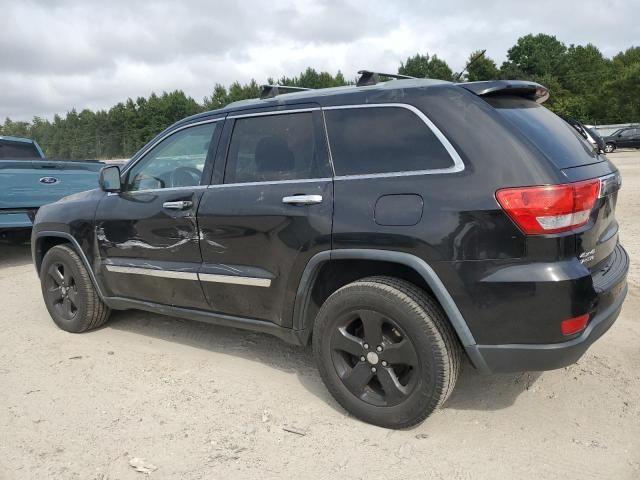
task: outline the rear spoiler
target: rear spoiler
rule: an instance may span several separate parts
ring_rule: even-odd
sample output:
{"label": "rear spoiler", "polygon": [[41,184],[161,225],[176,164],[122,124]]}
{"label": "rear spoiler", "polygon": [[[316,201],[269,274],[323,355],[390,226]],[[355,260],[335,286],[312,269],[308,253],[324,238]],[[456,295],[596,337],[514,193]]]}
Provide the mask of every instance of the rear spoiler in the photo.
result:
{"label": "rear spoiler", "polygon": [[515,80],[493,80],[491,81],[486,81],[468,82],[457,84],[479,96],[486,96],[509,95],[524,97],[535,101],[541,104],[549,98],[549,93],[547,88],[535,82]]}

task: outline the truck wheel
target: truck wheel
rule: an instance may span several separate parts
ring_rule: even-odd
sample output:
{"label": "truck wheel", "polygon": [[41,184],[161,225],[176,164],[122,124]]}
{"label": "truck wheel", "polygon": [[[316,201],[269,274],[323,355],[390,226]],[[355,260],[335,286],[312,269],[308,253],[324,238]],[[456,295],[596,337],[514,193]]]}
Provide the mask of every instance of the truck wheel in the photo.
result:
{"label": "truck wheel", "polygon": [[59,245],[50,249],[46,254],[43,260],[40,273],[41,286],[46,306],[54,322],[63,330],[74,333],[78,333],[99,327],[106,322],[110,314],[110,310],[99,297],[94,287],[87,271],[78,254],[71,247],[64,245]]}
{"label": "truck wheel", "polygon": [[448,398],[454,387],[460,369],[461,353],[456,337],[439,305],[425,292],[408,282],[390,277],[377,276],[363,279],[344,286],[332,294],[320,308],[313,331],[314,354],[322,379],[332,395],[345,409],[361,420],[386,428],[406,428],[421,422]]}
{"label": "truck wheel", "polygon": [[615,145],[611,144],[612,143],[607,143],[605,146],[604,151],[607,153],[612,153],[616,149]]}

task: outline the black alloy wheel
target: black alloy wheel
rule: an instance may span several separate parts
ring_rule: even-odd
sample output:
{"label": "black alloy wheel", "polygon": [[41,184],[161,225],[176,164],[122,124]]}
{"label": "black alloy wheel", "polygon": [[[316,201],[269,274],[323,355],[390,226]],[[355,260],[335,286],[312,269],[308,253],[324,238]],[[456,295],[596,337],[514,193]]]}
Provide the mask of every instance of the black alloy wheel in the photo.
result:
{"label": "black alloy wheel", "polygon": [[104,324],[109,318],[110,310],[100,297],[83,262],[75,250],[67,244],[53,246],[45,255],[40,266],[41,288],[47,309],[53,320],[60,328],[68,332],[77,333],[96,328]]}
{"label": "black alloy wheel", "polygon": [[58,315],[63,319],[67,321],[72,321],[78,312],[78,292],[75,278],[74,277],[71,268],[62,262],[58,261],[51,264],[46,272],[46,278],[44,279],[46,299],[49,305],[53,307]]}
{"label": "black alloy wheel", "polygon": [[421,373],[416,351],[411,341],[396,322],[375,311],[360,309],[343,315],[338,321],[331,339],[332,360],[336,371],[344,384],[351,393],[368,404],[378,406],[393,406],[401,403],[408,398],[417,384]]}
{"label": "black alloy wheel", "polygon": [[361,420],[386,428],[407,428],[421,422],[446,400],[454,387],[461,365],[461,348],[448,320],[438,303],[424,290],[404,280],[383,276],[374,276],[355,281],[338,289],[325,300],[316,317],[312,338],[315,359],[323,381],[334,398],[348,411]]}

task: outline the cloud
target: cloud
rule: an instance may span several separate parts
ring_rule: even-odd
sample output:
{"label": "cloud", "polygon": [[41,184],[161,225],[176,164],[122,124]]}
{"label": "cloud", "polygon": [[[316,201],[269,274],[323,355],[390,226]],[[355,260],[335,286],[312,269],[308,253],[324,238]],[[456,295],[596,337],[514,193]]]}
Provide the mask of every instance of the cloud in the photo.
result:
{"label": "cloud", "polygon": [[[636,0],[539,1],[524,8],[507,1],[482,2],[461,0],[452,5],[434,1],[287,0],[223,2],[200,0],[109,1],[29,0],[4,4],[0,37],[0,116],[28,120],[35,115],[47,117],[73,109],[106,108],[129,97],[146,96],[155,91],[181,89],[198,100],[211,93],[215,83],[224,83],[295,75],[308,66],[333,72],[340,70],[350,79],[359,68],[395,70],[401,61],[417,52],[435,54],[446,60],[455,71],[461,69],[471,51],[486,47],[489,55],[500,63],[519,36],[529,33],[551,33],[566,43],[595,43],[608,57],[632,45],[640,36],[640,6]],[[615,25],[606,25],[608,17],[615,19]]]}

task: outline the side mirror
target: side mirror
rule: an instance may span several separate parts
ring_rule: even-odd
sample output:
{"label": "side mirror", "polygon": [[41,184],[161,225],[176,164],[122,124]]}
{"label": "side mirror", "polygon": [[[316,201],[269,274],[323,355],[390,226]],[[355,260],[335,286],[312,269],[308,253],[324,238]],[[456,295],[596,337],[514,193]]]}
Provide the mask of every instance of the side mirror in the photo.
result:
{"label": "side mirror", "polygon": [[622,134],[618,134],[617,136],[618,138],[622,137]]}
{"label": "side mirror", "polygon": [[120,175],[120,170],[118,166],[114,165],[110,165],[102,168],[99,175],[99,185],[102,190],[106,192],[120,192],[122,188],[121,180]]}

